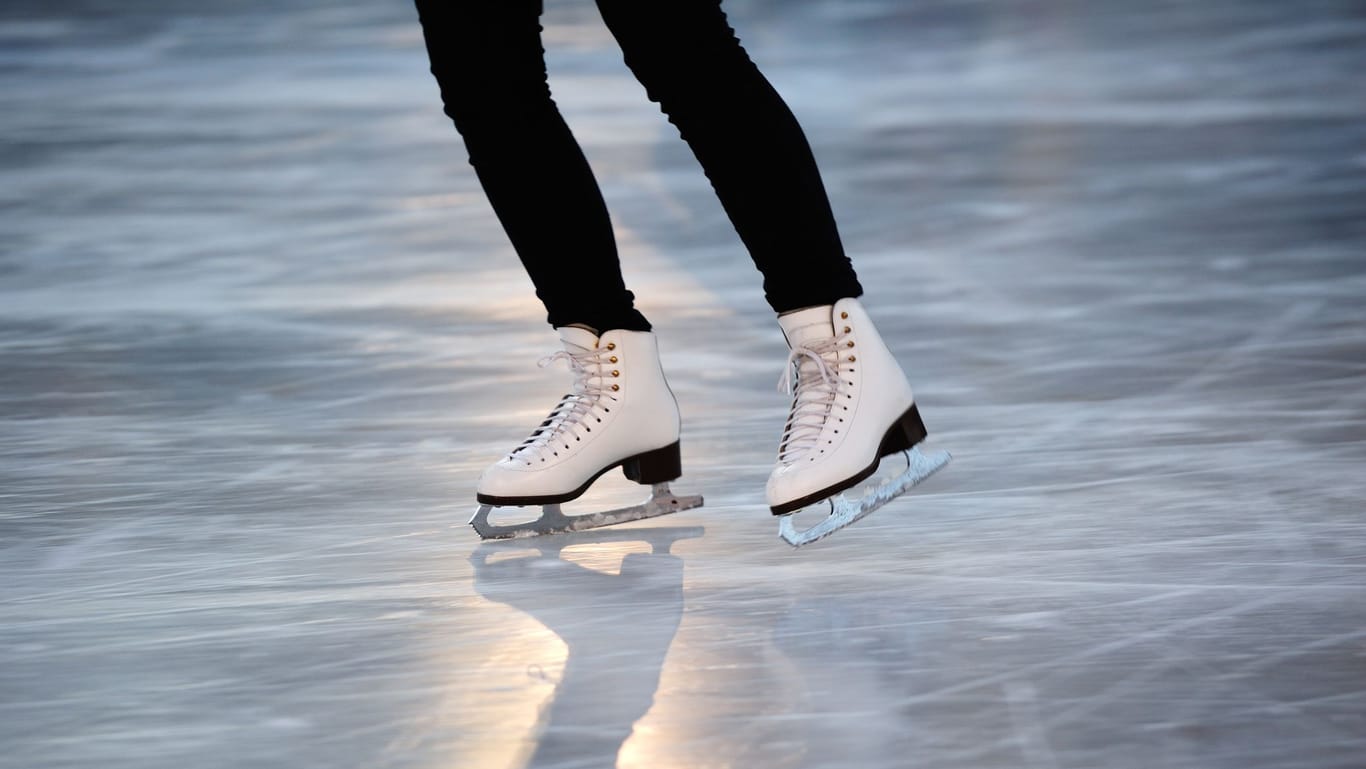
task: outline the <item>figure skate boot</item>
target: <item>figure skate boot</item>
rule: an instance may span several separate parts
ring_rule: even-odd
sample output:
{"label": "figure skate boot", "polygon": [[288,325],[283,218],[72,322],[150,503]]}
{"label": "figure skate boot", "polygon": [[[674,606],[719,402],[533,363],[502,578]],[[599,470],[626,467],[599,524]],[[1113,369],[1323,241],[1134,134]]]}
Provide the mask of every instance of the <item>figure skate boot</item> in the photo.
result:
{"label": "figure skate boot", "polygon": [[[927,437],[909,383],[857,298],[844,298],[832,305],[803,309],[778,317],[791,352],[779,387],[793,395],[790,414],[780,442],[777,463],[767,483],[767,498],[773,514],[781,516],[780,536],[797,547],[826,536],[862,518],[942,468],[951,459],[947,451],[922,454],[916,446]],[[876,471],[882,457],[904,452],[908,465],[906,471],[855,501],[833,496],[858,485]],[[805,531],[797,531],[789,514],[820,500],[830,500],[831,513],[823,522]]]}
{"label": "figure skate boot", "polygon": [[[609,330],[599,335],[582,328],[569,326],[557,328],[564,349],[540,361],[543,367],[561,359],[567,361],[575,377],[572,389],[522,444],[486,470],[479,479],[477,490],[478,509],[470,522],[483,539],[515,537],[587,529],[663,515],[703,504],[700,496],[674,496],[667,484],[681,475],[679,411],[660,366],[656,339],[652,332]],[[580,497],[599,476],[618,466],[629,480],[652,486],[652,496],[642,504],[604,512],[571,516],[563,514],[560,504]],[[523,524],[499,525],[488,521],[494,507],[543,505],[541,518]]]}

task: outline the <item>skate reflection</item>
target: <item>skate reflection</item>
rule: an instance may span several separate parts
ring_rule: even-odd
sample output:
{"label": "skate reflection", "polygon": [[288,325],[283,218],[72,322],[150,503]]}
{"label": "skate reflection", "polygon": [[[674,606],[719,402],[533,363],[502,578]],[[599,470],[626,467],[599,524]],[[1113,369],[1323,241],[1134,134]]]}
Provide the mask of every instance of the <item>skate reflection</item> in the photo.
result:
{"label": "skate reflection", "polygon": [[[554,696],[538,717],[535,749],[524,767],[575,766],[614,767],[619,751],[637,721],[650,710],[667,652],[679,625],[683,608],[683,561],[669,551],[676,541],[703,536],[702,526],[647,529],[595,531],[506,542],[484,542],[472,553],[476,591],[483,597],[523,611],[557,635],[567,645],[568,653]],[[634,543],[649,545],[649,552],[630,552],[620,559],[620,572],[613,575],[574,561],[611,562],[622,546]]]}

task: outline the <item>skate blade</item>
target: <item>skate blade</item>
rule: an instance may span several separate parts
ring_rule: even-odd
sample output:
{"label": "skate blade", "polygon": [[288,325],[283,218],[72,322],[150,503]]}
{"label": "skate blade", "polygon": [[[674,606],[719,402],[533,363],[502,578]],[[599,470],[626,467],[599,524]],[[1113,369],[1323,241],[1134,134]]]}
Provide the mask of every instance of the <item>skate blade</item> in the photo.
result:
{"label": "skate blade", "polygon": [[937,451],[927,455],[921,452],[917,446],[905,452],[908,463],[907,469],[899,475],[867,493],[859,499],[851,501],[841,494],[829,499],[832,511],[822,522],[804,530],[797,530],[794,524],[795,513],[779,518],[779,535],[795,548],[817,541],[860,520],[923,481],[948,464],[952,456],[946,451]]}
{"label": "skate blade", "polygon": [[507,539],[586,530],[657,517],[701,506],[704,499],[699,495],[677,495],[671,492],[667,482],[653,484],[651,497],[641,504],[602,512],[577,515],[565,515],[559,504],[543,505],[541,517],[530,522],[505,525],[491,523],[488,517],[495,507],[481,504],[469,522],[482,539]]}

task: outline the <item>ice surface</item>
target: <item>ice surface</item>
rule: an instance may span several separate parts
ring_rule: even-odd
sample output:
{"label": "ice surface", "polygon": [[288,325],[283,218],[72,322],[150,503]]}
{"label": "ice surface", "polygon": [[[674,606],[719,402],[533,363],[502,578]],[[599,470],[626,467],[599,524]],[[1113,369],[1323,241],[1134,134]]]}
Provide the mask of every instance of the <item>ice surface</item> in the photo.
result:
{"label": "ice surface", "polygon": [[[691,154],[629,76],[589,3],[546,2],[552,87],[606,189],[631,285],[660,334],[665,365],[685,416],[681,492],[705,494],[706,507],[619,528],[513,543],[481,543],[468,526],[478,471],[527,435],[566,383],[534,363],[557,345],[439,107],[411,5],[350,0],[181,3],[9,0],[0,14],[0,654],[0,766],[7,768],[650,767],[1359,769],[1366,751],[1366,83],[1366,21],[1352,1],[1218,0],[1196,3],[927,0],[726,0],[743,40],[807,127],[879,329],[910,372],[935,447],[953,450],[955,462],[914,492],[827,541],[795,552],[775,537],[762,492],[788,403],[771,388],[787,354],[754,272]],[[640,501],[643,489],[613,474],[571,513]]]}

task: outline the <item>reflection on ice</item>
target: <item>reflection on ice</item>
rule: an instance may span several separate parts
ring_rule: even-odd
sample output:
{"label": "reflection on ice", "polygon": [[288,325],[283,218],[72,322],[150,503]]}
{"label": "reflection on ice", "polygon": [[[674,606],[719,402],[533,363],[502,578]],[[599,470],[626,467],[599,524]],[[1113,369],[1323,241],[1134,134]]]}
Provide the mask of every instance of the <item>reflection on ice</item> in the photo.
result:
{"label": "reflection on ice", "polygon": [[[484,543],[472,555],[475,588],[483,598],[517,608],[562,638],[568,650],[563,668],[554,679],[555,691],[538,718],[526,767],[613,766],[635,723],[651,708],[665,657],[683,612],[683,561],[669,551],[676,541],[703,536],[702,527],[653,528],[585,532],[541,537],[514,543]],[[530,557],[493,557],[518,545],[535,549]],[[631,544],[647,543],[649,552],[632,552]],[[615,569],[599,567],[603,559],[619,562]],[[573,547],[574,557],[565,557],[564,549]]]}

